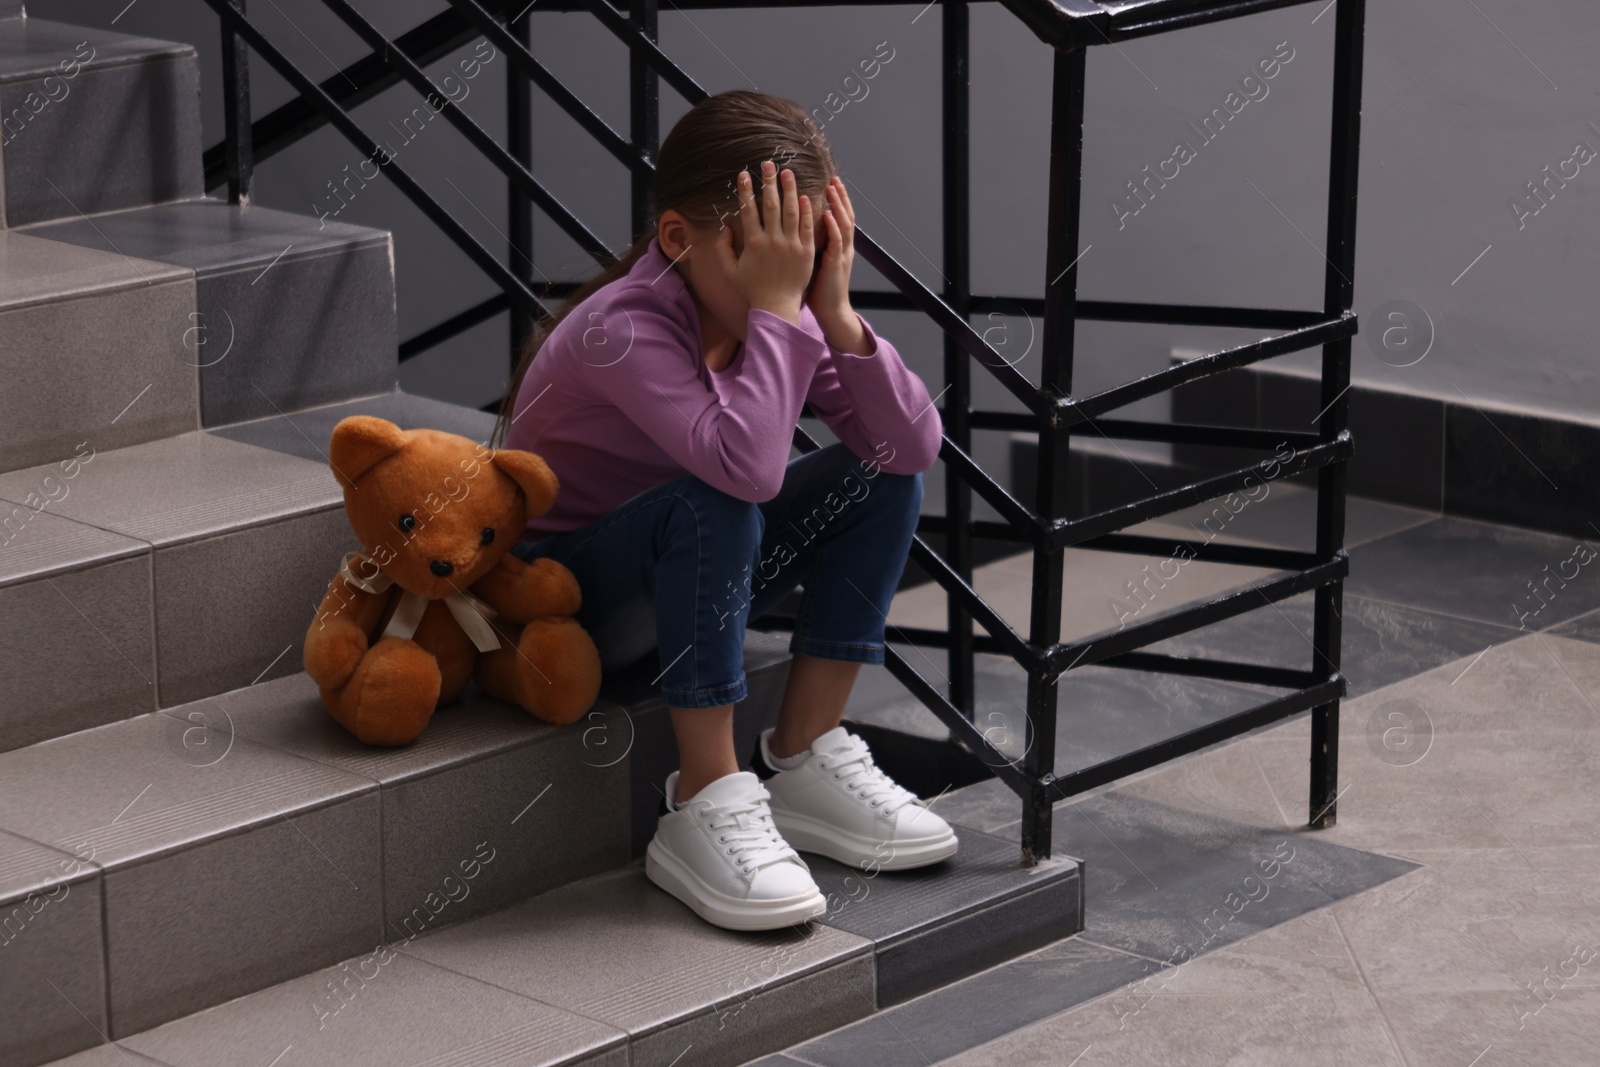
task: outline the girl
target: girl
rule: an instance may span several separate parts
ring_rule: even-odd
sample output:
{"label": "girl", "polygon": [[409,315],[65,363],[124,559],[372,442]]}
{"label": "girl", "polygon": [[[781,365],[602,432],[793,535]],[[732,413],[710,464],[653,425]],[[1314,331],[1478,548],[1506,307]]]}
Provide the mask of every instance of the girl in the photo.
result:
{"label": "girl", "polygon": [[[855,214],[820,129],[798,104],[742,89],[709,96],[680,119],[662,145],[653,183],[653,223],[619,260],[572,293],[553,320],[530,338],[502,407],[493,438],[542,455],[563,485],[552,510],[529,524],[513,552],[526,562],[549,557],[573,570],[584,596],[578,619],[594,638],[607,671],[625,668],[656,648],[681,766],[666,779],[657,831],[646,852],[646,876],[711,923],[731,929],[770,929],[800,923],[825,911],[824,899],[796,847],[869,869],[918,867],[951,856],[958,844],[950,826],[876,766],[864,742],[839,724],[860,663],[883,663],[886,616],[907,557],[922,498],[921,475],[937,458],[942,426],[924,384],[848,304]],[[733,706],[748,695],[741,657],[745,629],[801,583],[805,588],[790,646],[793,659],[777,725],[761,734],[747,772],[733,750]],[[807,400],[841,442],[790,461],[793,430]]]}

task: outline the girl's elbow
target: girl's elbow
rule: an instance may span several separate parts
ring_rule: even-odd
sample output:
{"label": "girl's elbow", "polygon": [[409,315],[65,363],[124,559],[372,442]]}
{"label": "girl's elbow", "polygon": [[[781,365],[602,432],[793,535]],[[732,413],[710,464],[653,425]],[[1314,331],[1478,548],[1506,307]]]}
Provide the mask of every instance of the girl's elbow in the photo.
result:
{"label": "girl's elbow", "polygon": [[937,432],[931,435],[925,435],[908,459],[909,466],[916,472],[925,472],[933,467],[938,458],[942,443],[942,435]]}

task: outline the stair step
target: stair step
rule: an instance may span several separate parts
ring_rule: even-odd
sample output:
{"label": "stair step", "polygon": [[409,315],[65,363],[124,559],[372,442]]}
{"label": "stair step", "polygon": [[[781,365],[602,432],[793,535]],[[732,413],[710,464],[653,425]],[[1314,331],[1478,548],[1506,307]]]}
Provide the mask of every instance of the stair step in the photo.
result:
{"label": "stair step", "polygon": [[886,1005],[1081,931],[1081,864],[1063,857],[1026,870],[1017,864],[1015,844],[960,826],[961,850],[948,861],[920,870],[867,874],[807,853],[806,860],[831,903],[827,916],[804,927],[742,934],[713,927],[649,881],[638,860],[457,925],[372,946],[344,961],[58,1062],[56,1067],[97,1067],[122,1048],[171,1067],[284,1061],[308,1065],[358,1062],[578,1064],[735,1065],[873,1014]]}
{"label": "stair step", "polygon": [[21,0],[0,0],[0,19],[9,19],[22,17],[23,13],[23,9]]}
{"label": "stair step", "polygon": [[154,633],[150,624],[151,554],[150,544],[29,507],[0,502],[0,692],[0,751],[18,748],[46,739],[156,710]]}
{"label": "stair step", "polygon": [[17,226],[203,195],[198,57],[192,46],[30,18],[0,20],[0,138],[3,142],[3,215],[7,226]]}
{"label": "stair step", "polygon": [[[58,576],[39,575],[25,566],[12,584],[0,586],[1,616],[38,627],[31,639],[0,649],[0,681],[28,675],[43,648],[56,663],[107,662],[107,671],[57,670],[19,700],[0,705],[0,744],[27,743],[61,711],[83,705],[87,694],[108,686],[154,681],[156,707],[168,707],[297,671],[306,628],[345,551],[360,547],[344,513],[342,492],[327,466],[195,430],[162,440],[88,455],[69,478],[57,463],[0,475],[0,501],[8,501],[11,521],[24,523],[7,547],[16,550],[31,543]],[[108,550],[129,551],[128,539],[148,546],[142,577],[133,566],[118,572],[117,596],[92,576],[104,567]],[[72,602],[71,612],[26,610],[54,598]],[[91,642],[109,644],[119,655],[110,661]],[[92,614],[79,600],[88,593],[102,609]],[[42,524],[46,515],[70,522],[70,527]],[[154,643],[154,670],[140,650]],[[119,542],[99,538],[86,527],[121,537]]]}
{"label": "stair step", "polygon": [[[654,735],[667,717],[658,699],[641,700],[639,671],[610,678],[586,720],[556,728],[470,687],[464,700],[441,709],[415,744],[394,750],[365,747],[332,722],[308,676],[297,674],[0,754],[0,1062],[24,1067],[90,1046],[96,1030],[119,1038],[368,951],[382,940],[410,939],[629,862],[632,851],[635,779],[654,763],[626,739]],[[755,732],[777,720],[773,681],[787,674],[788,656],[774,637],[749,634],[745,661],[753,695],[735,713]],[[65,993],[38,1000],[41,975]]]}
{"label": "stair step", "polygon": [[210,427],[392,390],[397,386],[395,303],[392,247],[389,233],[255,206],[242,208],[211,198],[123,210],[89,219],[74,218],[28,228],[28,235],[189,269],[194,274],[196,306],[185,330],[182,360],[199,375],[201,425]]}
{"label": "stair step", "polygon": [[0,394],[0,472],[68,458],[84,440],[101,452],[198,428],[199,422],[194,369],[182,342],[194,308],[195,289],[191,270],[52,241],[0,229],[0,365],[8,382]]}
{"label": "stair step", "polygon": [[395,423],[402,429],[431,428],[461,435],[485,444],[495,421],[494,414],[397,390],[215,428],[212,432],[220,436],[326,464],[325,449],[336,423],[352,415],[373,415]]}

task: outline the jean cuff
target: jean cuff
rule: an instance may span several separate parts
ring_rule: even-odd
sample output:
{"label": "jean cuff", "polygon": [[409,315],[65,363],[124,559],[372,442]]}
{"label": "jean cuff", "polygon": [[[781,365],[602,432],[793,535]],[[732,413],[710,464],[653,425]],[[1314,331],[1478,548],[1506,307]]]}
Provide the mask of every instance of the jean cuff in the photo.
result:
{"label": "jean cuff", "polygon": [[716,688],[688,691],[673,690],[663,686],[660,692],[669,708],[707,708],[740,703],[748,697],[748,684],[743,673],[735,684]]}
{"label": "jean cuff", "polygon": [[802,637],[797,633],[792,637],[789,650],[791,654],[799,653],[816,658],[868,664],[882,665],[885,661],[885,646],[881,644],[863,644],[820,641]]}

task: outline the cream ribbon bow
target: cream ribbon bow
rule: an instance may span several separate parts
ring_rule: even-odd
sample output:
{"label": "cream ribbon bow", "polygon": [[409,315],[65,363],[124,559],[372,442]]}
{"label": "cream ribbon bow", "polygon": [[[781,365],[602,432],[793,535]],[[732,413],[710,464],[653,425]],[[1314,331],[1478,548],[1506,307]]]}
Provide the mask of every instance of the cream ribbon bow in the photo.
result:
{"label": "cream ribbon bow", "polygon": [[[495,609],[470,593],[460,592],[443,598],[447,607],[480,652],[488,652],[502,647],[499,638],[486,619],[497,617]],[[394,583],[393,578],[382,572],[372,557],[361,551],[352,551],[344,555],[339,574],[352,586],[374,594],[385,593]],[[430,600],[419,594],[406,589],[382,635],[408,639],[412,637]],[[373,578],[358,576],[352,569],[352,562],[358,562],[375,573]]]}

